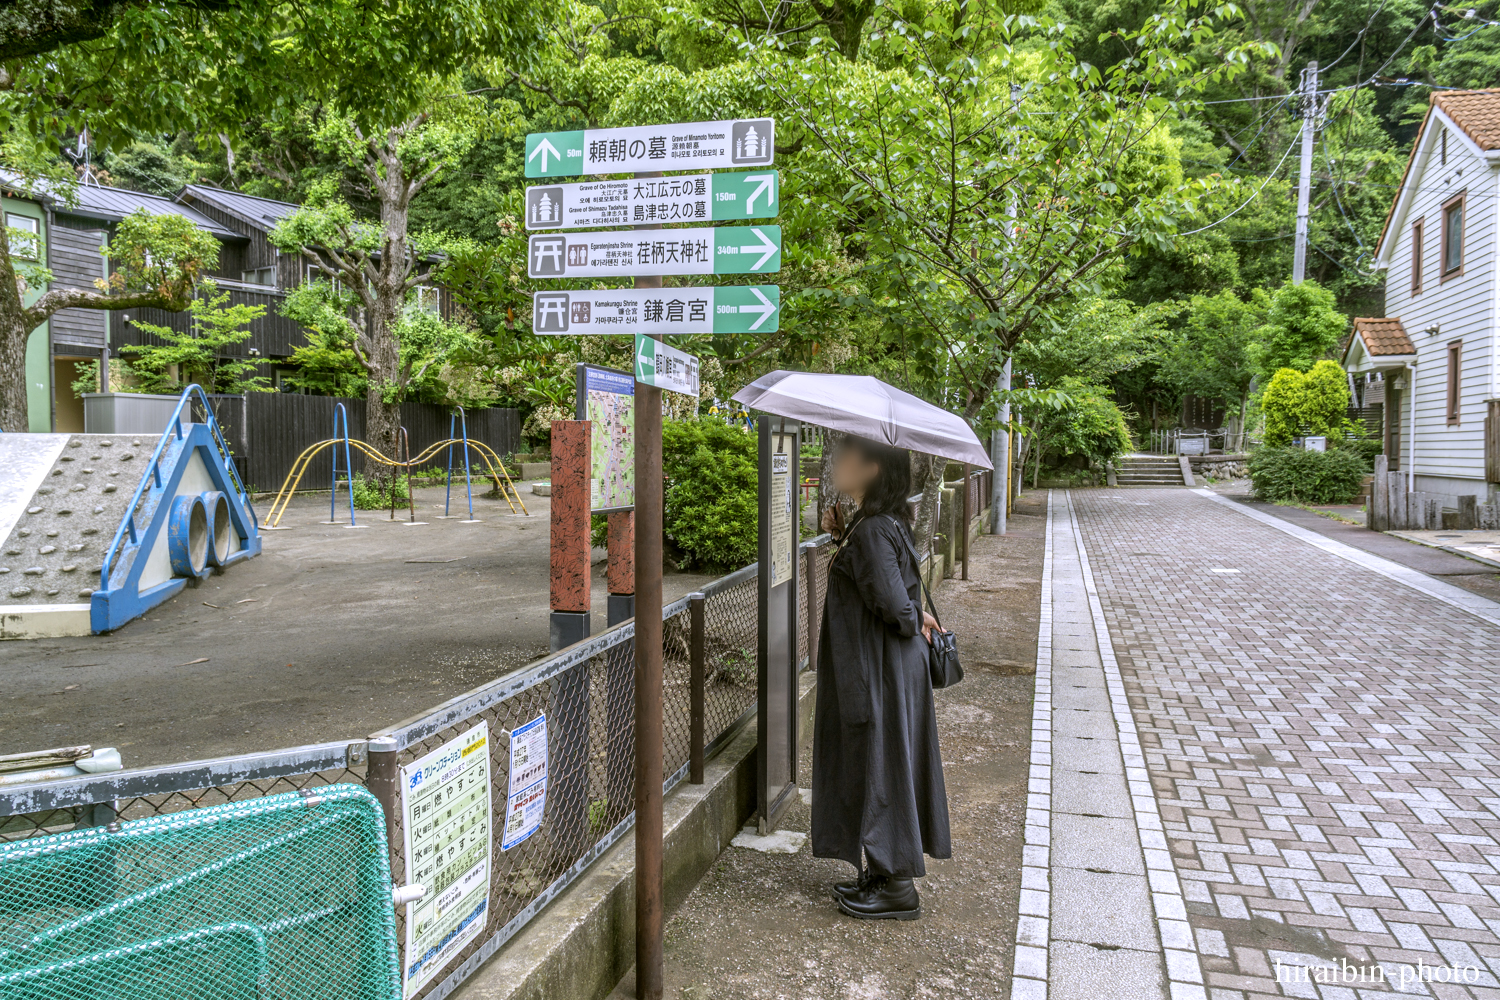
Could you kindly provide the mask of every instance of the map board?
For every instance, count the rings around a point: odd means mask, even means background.
[[[401,791],[407,882],[425,886],[425,896],[407,906],[405,963],[402,969],[404,997],[412,997],[485,928],[488,912],[492,839],[489,743],[487,724],[480,724],[401,769]]]
[[[527,839],[539,829],[544,815],[548,780],[547,721],[543,714],[510,732],[508,793],[501,843],[502,850],[508,850]]]
[[[580,363],[576,369],[576,419],[591,421],[591,513],[599,513],[632,509],[634,503],[634,379],[632,373]]]

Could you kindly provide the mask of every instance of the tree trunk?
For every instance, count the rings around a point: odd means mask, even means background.
[[[399,343],[395,328],[405,304],[407,277],[411,269],[408,244],[409,202],[412,192],[395,146],[394,137],[375,151],[380,169],[371,164],[367,172],[379,197],[382,228],[381,254],[373,283],[374,301],[366,316],[366,328],[371,344],[369,355],[370,365],[365,434],[368,443],[387,458],[395,460],[400,422],[400,401],[403,397],[408,376],[401,364]],[[367,480],[386,481],[393,468],[367,456],[363,470]]]
[[[25,313],[6,239],[0,233],[0,430],[13,433],[29,431],[25,354],[31,328]]]

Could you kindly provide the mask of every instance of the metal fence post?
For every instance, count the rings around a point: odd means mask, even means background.
[[[397,818],[399,806],[399,778],[398,751],[395,738],[387,736],[374,738],[368,741],[366,786],[380,803],[384,814],[390,851],[393,861],[403,853],[394,840],[398,831]],[[391,871],[395,878],[395,867]]]
[[[689,781],[693,784],[704,784],[704,762],[706,738],[705,701],[706,675],[705,634],[705,596],[701,591],[688,595],[689,605],[690,714]]]
[[[807,628],[806,644],[808,661],[807,665],[808,669],[815,669],[817,661],[817,643],[820,631],[820,623],[817,614],[818,547],[810,544],[804,548],[805,565],[802,582],[805,593]]]

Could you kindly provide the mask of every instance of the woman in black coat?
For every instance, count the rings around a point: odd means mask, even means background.
[[[849,437],[835,455],[832,471],[833,488],[859,505],[846,528],[830,510],[824,526],[839,535],[839,548],[831,562],[819,643],[813,750],[812,842],[814,856],[844,859],[860,871],[858,879],[834,887],[842,911],[859,919],[913,919],[920,917],[920,901],[912,880],[925,874],[924,854],[939,859],[951,857],[949,821],[928,663],[930,635],[938,623],[922,609],[920,581],[910,526],[911,463],[906,451],[862,439]]]

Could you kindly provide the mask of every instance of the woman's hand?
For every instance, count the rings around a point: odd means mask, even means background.
[[[922,617],[923,619],[921,629],[923,637],[931,644],[932,642],[932,633],[935,629],[941,631],[941,627],[933,615],[923,610]]]
[[[824,512],[820,523],[822,530],[829,533],[836,539],[841,536],[840,525],[836,507],[829,507]]]

